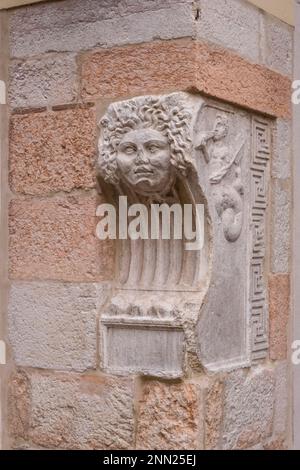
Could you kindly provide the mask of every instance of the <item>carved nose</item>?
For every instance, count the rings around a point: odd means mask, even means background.
[[[147,162],[148,160],[148,159],[144,151],[142,150],[144,149],[139,149],[137,153],[137,157],[136,160],[138,161]]]

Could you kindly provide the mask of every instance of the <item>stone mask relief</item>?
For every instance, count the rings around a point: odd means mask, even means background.
[[[205,209],[204,246],[201,251],[188,251],[184,249],[185,239],[159,239],[118,240],[116,274],[114,291],[101,316],[101,332],[102,366],[107,371],[119,374],[136,373],[155,376],[179,377],[190,368],[223,368],[225,364],[239,364],[248,362],[251,331],[247,331],[251,278],[249,252],[249,245],[253,243],[245,215],[251,208],[253,193],[249,155],[254,152],[255,143],[251,145],[252,119],[247,113],[211,103],[189,93],[174,93],[166,96],[144,96],[110,104],[100,122],[99,155],[99,182],[108,202],[113,203],[118,211],[118,196],[127,196],[128,204],[142,203],[149,209],[151,204],[192,204],[203,204]],[[263,122],[266,130],[270,124]],[[264,173],[268,167],[265,159]]]
[[[133,130],[124,135],[118,147],[117,154],[117,162],[118,172],[120,176],[128,186],[132,186],[136,192],[142,195],[163,195],[168,193],[174,182],[174,170],[171,165],[171,154],[168,139],[160,132],[150,128]]]
[[[147,97],[137,98],[126,102],[111,104],[105,116],[101,121],[103,131],[102,138],[99,143],[100,162],[100,172],[106,181],[116,186],[120,185],[126,187],[128,192],[135,192],[142,196],[162,197],[168,194],[174,185],[176,173],[185,175],[190,162],[191,141],[189,125],[191,121],[191,115],[180,103],[175,94],[165,98]]]

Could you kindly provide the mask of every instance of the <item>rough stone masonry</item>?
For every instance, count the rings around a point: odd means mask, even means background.
[[[10,360],[6,398],[5,447],[17,449],[283,449],[290,445],[288,336],[290,318],[291,114],[290,93],[292,66],[293,28],[243,0],[158,1],[134,0],[61,0],[9,9],[9,158],[7,183],[9,187],[9,296],[6,326]],[[119,139],[119,133],[148,145],[154,134],[160,142],[167,162],[172,161],[164,174],[165,187],[156,178],[157,194],[166,202],[171,195],[178,202],[204,203],[206,210],[206,245],[201,257],[174,256],[182,247],[147,243],[138,247],[96,238],[96,206],[121,192],[144,200],[150,195],[136,179],[128,181],[113,158],[122,151],[111,144]],[[107,155],[117,173],[101,164],[101,155]],[[180,138],[182,153],[172,154]],[[123,118],[133,117],[129,129]],[[158,126],[159,119],[163,119],[166,127]],[[150,252],[162,254],[148,258]],[[132,158],[132,168],[139,164]]]

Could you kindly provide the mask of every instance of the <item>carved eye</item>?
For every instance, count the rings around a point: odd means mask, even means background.
[[[126,154],[127,155],[133,155],[136,151],[136,147],[132,146],[134,145],[129,145],[127,146],[126,146],[122,148],[122,152]]]
[[[148,146],[148,148],[149,152],[153,154],[157,152],[159,149],[160,148],[156,145],[152,144]]]

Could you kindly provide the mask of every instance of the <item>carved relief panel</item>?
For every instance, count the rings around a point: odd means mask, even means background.
[[[128,224],[138,225],[137,213],[149,221],[148,231],[140,228],[140,236],[130,239],[123,227],[119,233],[117,262],[114,293],[101,315],[101,348],[103,369],[115,373],[124,374],[133,372],[156,376],[179,377],[189,368],[220,368],[248,362],[250,355],[250,341],[253,350],[259,348],[261,358],[266,348],[265,336],[266,306],[258,288],[263,285],[261,273],[264,257],[257,264],[256,249],[263,241],[264,207],[257,223],[255,205],[264,190],[261,179],[257,179],[263,161],[263,177],[267,169],[268,152],[261,155],[261,147],[269,145],[266,134],[260,135],[258,123],[247,114],[186,93],[174,93],[166,96],[144,96],[111,104],[101,119],[99,146],[99,181],[108,201],[116,207],[119,217],[124,203],[128,212]],[[202,207],[202,229],[203,243],[200,249],[191,249],[191,240],[186,236],[185,218],[171,217],[176,208],[189,209],[195,234],[200,223],[198,209]],[[166,237],[163,231],[163,209],[171,214],[169,232]],[[153,213],[157,216],[153,232]],[[268,123],[263,127],[267,134]]]

